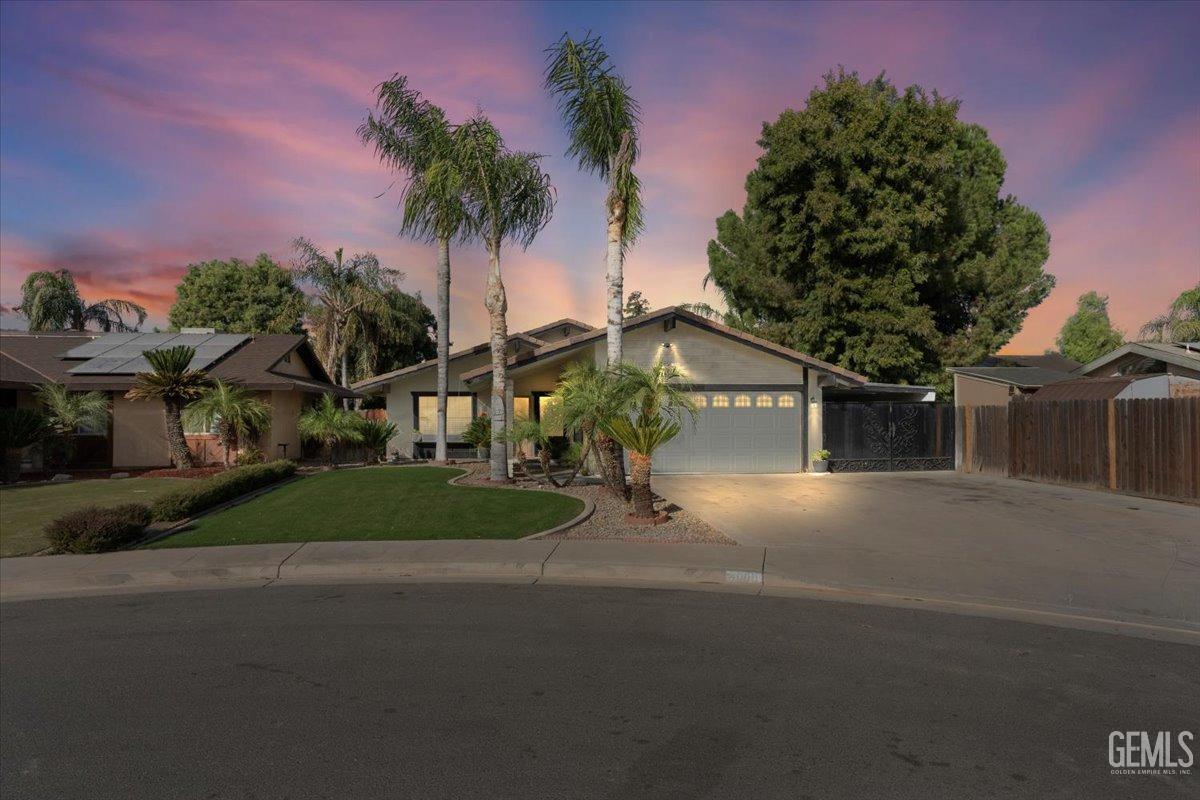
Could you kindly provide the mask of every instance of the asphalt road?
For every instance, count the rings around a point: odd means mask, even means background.
[[[1112,776],[1107,759],[1108,733],[1118,730],[1200,730],[1200,648],[1025,624],[898,609],[721,593],[540,586],[411,585],[290,587],[46,600],[0,605],[0,795],[21,798],[766,798],[1200,797],[1200,768],[1181,776]]]

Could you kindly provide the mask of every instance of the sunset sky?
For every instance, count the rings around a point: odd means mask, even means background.
[[[717,297],[700,289],[715,217],[744,203],[744,178],[756,161],[761,124],[801,105],[824,72],[840,64],[870,77],[884,70],[900,86],[916,83],[962,100],[961,118],[984,125],[1009,160],[1006,190],[1043,215],[1052,234],[1049,268],[1059,285],[1006,349],[1039,352],[1048,347],[1079,294],[1092,288],[1109,295],[1112,318],[1131,336],[1200,274],[1200,4],[686,4],[513,4],[29,4],[5,2],[0,9],[0,303],[14,305],[22,278],[31,270],[66,267],[75,274],[85,298],[128,297],[149,307],[152,324],[164,325],[176,283],[188,262],[267,252],[286,264],[292,238],[303,235],[329,249],[372,250],[408,276],[402,287],[434,297],[433,249],[399,239],[391,178],[355,137],[378,82],[399,72],[457,119],[482,106],[516,147],[545,153],[559,201],[554,220],[526,253],[509,247],[503,260],[513,331],[566,315],[598,324],[604,320],[602,186],[562,157],[566,141],[552,103],[542,90],[543,49],[565,31],[599,33],[644,108],[643,161],[648,230],[626,262],[626,290],[642,289],[655,307]],[[460,347],[486,337],[482,249],[458,247],[453,257],[452,337]],[[4,314],[4,327],[20,325],[18,316]]]

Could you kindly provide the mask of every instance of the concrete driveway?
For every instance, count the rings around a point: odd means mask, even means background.
[[[1162,618],[1200,623],[1200,507],[1000,478],[961,475],[951,472],[808,475],[666,475],[653,477],[655,492],[706,519],[743,545],[768,546],[767,560],[782,560],[817,585],[938,598],[967,598],[997,604],[1101,611],[1122,616]]]

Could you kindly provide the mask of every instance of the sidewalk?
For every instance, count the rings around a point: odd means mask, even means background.
[[[495,581],[529,583],[561,583],[728,591],[892,606],[1014,620],[1200,645],[1200,625],[1185,620],[1120,614],[1101,609],[1019,603],[995,598],[905,593],[895,590],[813,584],[804,578],[806,565],[783,548],[575,541],[444,541],[322,542],[133,551],[105,554],[14,558],[0,559],[0,601],[29,600],[97,593],[268,586],[293,583]]]

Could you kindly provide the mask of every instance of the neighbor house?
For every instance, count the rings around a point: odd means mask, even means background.
[[[1079,363],[1056,353],[1048,353],[1040,355],[1005,355],[989,356],[976,365],[948,368],[954,380],[954,401],[956,406],[975,406],[1006,405],[1012,397],[1034,394],[1042,387],[1077,377],[1073,372],[1080,367]]]
[[[74,468],[150,468],[170,465],[165,429],[165,414],[161,402],[128,400],[124,396],[133,383],[136,373],[150,369],[143,355],[146,351],[188,344],[197,350],[191,366],[205,370],[209,375],[249,388],[272,407],[271,426],[255,444],[269,457],[298,457],[302,451],[296,423],[302,407],[324,393],[353,398],[354,392],[332,384],[304,335],[266,335],[218,334],[214,332],[158,333],[24,332],[0,331],[0,406],[37,407],[35,393],[44,383],[60,383],[75,391],[97,390],[109,395],[111,413],[104,429],[78,431]],[[219,461],[223,454],[210,430],[187,430],[189,444],[201,462]],[[26,468],[36,468],[40,465],[31,460]]]
[[[1078,375],[1094,378],[1128,377],[1137,379],[1132,383],[1141,384],[1140,397],[1173,397],[1200,396],[1200,343],[1174,343],[1130,342],[1078,368]]]
[[[822,446],[823,393],[828,389],[866,388],[867,377],[673,306],[624,321],[623,350],[625,359],[647,366],[657,361],[676,365],[687,376],[698,410],[697,424],[685,424],[679,436],[655,454],[655,471],[725,473],[798,472],[807,468],[809,454]],[[541,420],[564,368],[573,363],[590,362],[602,367],[606,361],[606,331],[575,320],[565,319],[509,336],[507,374],[508,418],[527,416]],[[430,361],[354,384],[356,392],[385,395],[388,416],[401,430],[388,449],[404,456],[430,456],[436,427],[436,361]],[[450,364],[450,393],[447,417],[451,454],[461,457],[469,452],[460,435],[472,417],[489,409],[492,368],[487,344],[452,353]],[[903,397],[930,397],[926,387],[907,387]],[[887,393],[888,385],[872,384],[874,391]]]

